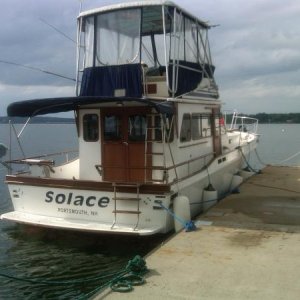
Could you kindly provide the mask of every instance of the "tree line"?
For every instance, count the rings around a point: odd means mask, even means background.
[[[259,114],[253,114],[248,116],[254,118],[255,118],[259,120],[259,123],[300,123],[300,113],[257,113]]]
[[[253,118],[258,119],[258,120],[260,124],[277,123],[282,123],[299,124],[300,122],[300,113],[258,113],[256,114],[242,114],[240,115]],[[227,120],[231,120],[232,115],[227,115]]]
[[[258,119],[259,123],[263,124],[266,123],[292,123],[290,124],[300,123],[300,113],[258,113],[256,114],[241,114],[245,116]],[[74,119],[72,118],[49,117],[34,117],[30,122],[31,124],[56,123],[74,123]],[[0,124],[8,124],[10,119],[14,123],[20,123],[22,124],[26,122],[27,118],[23,118],[19,117],[11,118],[4,116],[0,117]],[[226,120],[231,120],[231,115],[227,115],[228,119]]]

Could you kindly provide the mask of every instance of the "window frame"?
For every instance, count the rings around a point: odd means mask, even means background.
[[[100,135],[99,122],[99,115],[95,113],[88,113],[84,114],[82,119],[83,125],[82,124],[83,132],[83,138],[85,142],[98,142],[99,140]],[[96,119],[94,120],[90,119],[94,117],[96,117]]]
[[[180,141],[181,143],[185,143],[191,141],[192,136],[191,131],[191,114],[189,113],[184,113],[182,117],[182,119],[180,131]]]

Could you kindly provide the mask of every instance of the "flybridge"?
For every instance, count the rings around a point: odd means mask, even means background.
[[[146,4],[145,1],[139,1],[123,3],[111,5],[106,6],[86,11],[85,11],[81,13],[80,14],[78,18],[79,19],[88,15],[91,15],[99,13],[103,13],[111,11],[135,7],[156,6],[170,6],[175,7],[186,15],[200,23],[205,27],[209,28],[210,27],[208,23],[201,20],[182,8],[178,6],[173,2],[172,1],[156,0],[150,1],[148,0]]]
[[[78,37],[79,42],[78,53],[77,95],[84,96],[129,97],[146,97],[175,98],[191,92],[203,90],[213,93],[216,99],[218,97],[216,85],[213,78],[214,68],[211,58],[207,32],[209,28],[208,24],[192,16],[171,2],[167,1],[151,1],[147,2],[137,2],[111,6],[83,13],[79,16]]]

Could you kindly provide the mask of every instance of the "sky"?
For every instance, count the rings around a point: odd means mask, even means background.
[[[177,4],[212,25],[218,25],[210,30],[209,35],[213,62],[216,67],[215,76],[218,86],[224,110],[236,110],[242,113],[250,114],[262,112],[271,113],[279,113],[300,112],[300,0],[253,0],[249,1],[241,0],[175,0]],[[80,0],[1,0],[0,19],[0,60],[24,65],[64,75],[75,79],[76,63],[76,43],[71,40],[76,40],[76,18],[79,12]],[[0,62],[0,116],[6,115],[6,108],[11,102],[29,99],[70,96],[76,95],[73,81],[13,65]],[[83,10],[121,2],[112,0],[82,0]],[[65,34],[68,38],[56,31],[58,30]]]

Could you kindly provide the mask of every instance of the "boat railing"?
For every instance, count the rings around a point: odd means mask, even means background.
[[[228,131],[232,131],[247,132],[253,134],[257,134],[258,126],[258,119],[241,115],[237,114],[239,113],[235,111],[231,114],[225,113],[225,124],[228,124],[227,121],[228,116],[232,116],[230,124],[227,128]]]
[[[4,163],[12,168],[11,166],[15,164],[20,164],[30,166],[36,165],[39,166],[46,166],[44,165],[51,166],[59,165],[61,166],[70,162],[73,161],[78,158],[78,150],[74,149],[70,150],[66,150],[59,152],[52,153],[35,156],[26,157],[17,159],[13,159],[6,161]]]
[[[213,152],[211,153],[205,154],[179,163],[166,168],[167,173],[168,172],[174,170],[176,175],[176,177],[173,182],[177,183],[195,175],[200,172],[208,166],[213,158],[214,154]],[[201,162],[197,168],[193,168],[193,167],[197,162]],[[179,168],[185,168],[185,171],[181,172],[180,173]],[[211,158],[208,161],[207,158]],[[180,174],[182,175],[177,175]]]
[[[145,170],[145,174],[148,174],[147,170],[148,171],[152,172],[152,178],[149,178],[149,176],[145,175],[144,182],[149,183],[153,183],[158,184],[160,183],[165,184],[181,182],[181,181],[193,176],[202,171],[209,165],[214,156],[213,152],[210,153],[206,154],[193,158],[187,160],[179,163],[168,166],[152,166],[124,168],[125,169]],[[102,169],[105,172],[106,165],[97,165],[96,168],[101,171],[98,173],[102,174]],[[156,175],[154,178],[154,172],[159,171],[161,178],[158,178]],[[174,176],[171,177],[169,173],[174,171]],[[116,166],[115,167],[109,166],[109,168],[120,168]],[[197,167],[194,166],[197,164]]]
[[[79,153],[78,149],[71,149],[53,153],[31,156],[27,156],[24,151],[23,146],[20,139],[25,129],[28,125],[32,117],[29,117],[18,133],[14,124],[9,120],[9,141],[8,151],[7,156],[9,157],[5,161],[1,161],[1,164],[5,166],[10,174],[14,171],[12,167],[15,164],[21,164],[26,165],[29,167],[35,165],[45,166],[46,165],[50,166],[55,164],[56,165],[63,165],[75,160],[78,158],[78,153]],[[14,159],[11,157],[16,156],[16,150],[18,149],[22,156],[22,158]],[[13,138],[17,143],[18,148],[13,147]],[[28,170],[23,170],[19,172],[25,173],[29,171]]]

